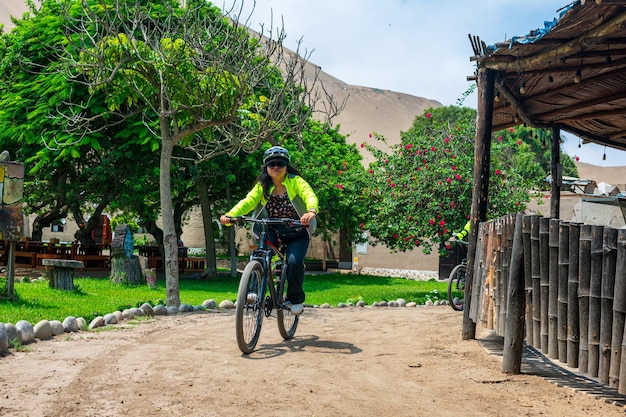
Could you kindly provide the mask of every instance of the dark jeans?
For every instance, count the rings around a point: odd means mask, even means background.
[[[281,239],[282,243],[286,245],[287,271],[288,286],[287,293],[287,300],[294,304],[304,303],[305,299],[305,294],[303,288],[303,283],[305,274],[304,259],[308,249],[310,240],[309,233],[306,230],[294,236],[288,236]],[[274,245],[278,246],[278,240],[276,230],[270,230],[268,233],[268,238]]]

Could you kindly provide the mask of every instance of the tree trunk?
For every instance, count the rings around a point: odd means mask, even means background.
[[[237,274],[237,254],[235,244],[235,236],[234,227],[230,226],[232,227],[227,227],[228,232],[227,237],[227,242],[229,250],[230,257],[231,263],[231,276],[236,278]],[[231,206],[231,192],[230,185],[228,182],[226,185],[226,200]]]
[[[38,215],[33,222],[32,228],[31,239],[34,241],[41,241],[43,234],[43,228],[48,226],[53,222],[67,217],[67,213],[65,212],[51,211],[53,212],[48,212],[42,215]]]
[[[138,285],[143,284],[145,280],[142,271],[139,258],[138,256],[133,256],[130,258],[123,256],[112,257],[111,264],[110,280],[112,283],[123,284]]]
[[[198,186],[198,192],[201,206],[205,241],[206,263],[206,271],[209,277],[217,277],[217,271],[215,251],[215,239],[213,227],[212,212],[211,206],[206,183],[202,180],[200,180]]]
[[[180,304],[179,281],[178,254],[178,246],[173,213],[173,208],[171,190],[171,158],[174,141],[169,132],[169,118],[161,117],[161,129],[162,145],[160,159],[160,193],[161,213],[163,224],[163,245],[164,249],[163,268],[166,284],[166,305],[178,307]]]

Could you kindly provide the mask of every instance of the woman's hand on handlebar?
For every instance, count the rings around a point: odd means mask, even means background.
[[[222,215],[219,220],[221,224],[226,225],[234,224],[236,219],[225,215]]]
[[[313,212],[307,212],[303,214],[300,219],[301,224],[305,226],[308,226],[313,218],[315,218],[316,214]]]

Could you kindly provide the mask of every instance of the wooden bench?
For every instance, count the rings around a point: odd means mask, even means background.
[[[73,291],[74,289],[73,279],[75,270],[84,266],[82,262],[73,260],[61,259],[43,259],[42,263],[44,267],[50,267],[50,287],[61,290],[69,291]]]

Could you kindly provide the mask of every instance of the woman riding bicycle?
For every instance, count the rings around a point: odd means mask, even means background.
[[[318,210],[318,200],[313,190],[296,169],[290,165],[291,158],[287,149],[278,146],[274,146],[265,151],[261,171],[251,191],[229,211],[220,217],[220,223],[230,225],[230,218],[247,214],[254,211],[252,216],[258,218],[291,218],[299,221],[309,228],[301,227],[296,228],[282,227],[275,227],[268,232],[269,240],[276,246],[282,243],[286,246],[288,288],[287,293],[287,299],[291,304],[291,312],[295,315],[302,314],[305,295],[302,287],[305,273],[304,259],[309,246],[310,236],[314,231],[316,226],[316,214]],[[253,227],[253,232],[258,239],[258,233]]]

